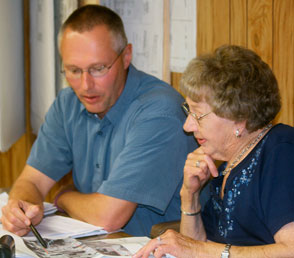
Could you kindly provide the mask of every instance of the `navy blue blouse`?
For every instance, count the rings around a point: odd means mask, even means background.
[[[224,198],[220,199],[221,188],[224,176],[220,176],[210,181],[210,198],[205,207],[202,216],[208,239],[212,241],[242,246],[261,245],[274,243],[274,235],[280,228],[294,220],[294,128],[283,124],[280,124],[273,127],[267,134],[255,147],[246,158],[237,165],[231,172],[227,180],[224,193]],[[223,171],[226,165],[224,162],[219,168],[219,172]]]

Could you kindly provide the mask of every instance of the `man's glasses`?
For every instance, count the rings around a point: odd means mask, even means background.
[[[190,110],[189,105],[188,106],[187,102],[184,102],[182,105],[182,107],[184,111],[187,116],[190,115],[199,123],[200,120],[209,114],[213,112],[211,111],[210,111],[206,113],[199,116],[198,117],[196,113],[192,113]]]
[[[92,66],[88,68],[84,69],[79,68],[75,67],[66,68],[65,67],[63,71],[60,71],[65,74],[66,78],[70,80],[76,80],[81,79],[83,72],[88,72],[93,78],[101,77],[107,74],[108,72],[112,67],[118,59],[123,52],[125,48],[125,46],[119,53],[117,57],[114,60],[109,66],[104,65],[100,66]]]

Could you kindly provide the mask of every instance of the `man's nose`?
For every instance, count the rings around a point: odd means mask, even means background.
[[[81,75],[81,85],[83,89],[88,90],[94,87],[94,82],[93,78],[89,73],[88,71],[83,71]]]

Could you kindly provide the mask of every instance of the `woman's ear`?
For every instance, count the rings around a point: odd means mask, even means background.
[[[246,121],[243,121],[239,122],[235,122],[234,129],[234,133],[237,138],[239,138],[244,134],[244,130],[246,130]]]

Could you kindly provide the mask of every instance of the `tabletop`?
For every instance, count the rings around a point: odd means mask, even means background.
[[[132,236],[122,231],[118,231],[120,232],[116,232],[102,235],[96,236],[95,237],[96,239],[100,238],[98,239],[111,239],[127,237],[131,237]],[[0,193],[6,192],[8,193],[10,189],[11,188],[0,188]],[[58,215],[68,216],[67,215],[63,213],[64,214],[60,214],[60,212],[56,212],[58,213]]]

